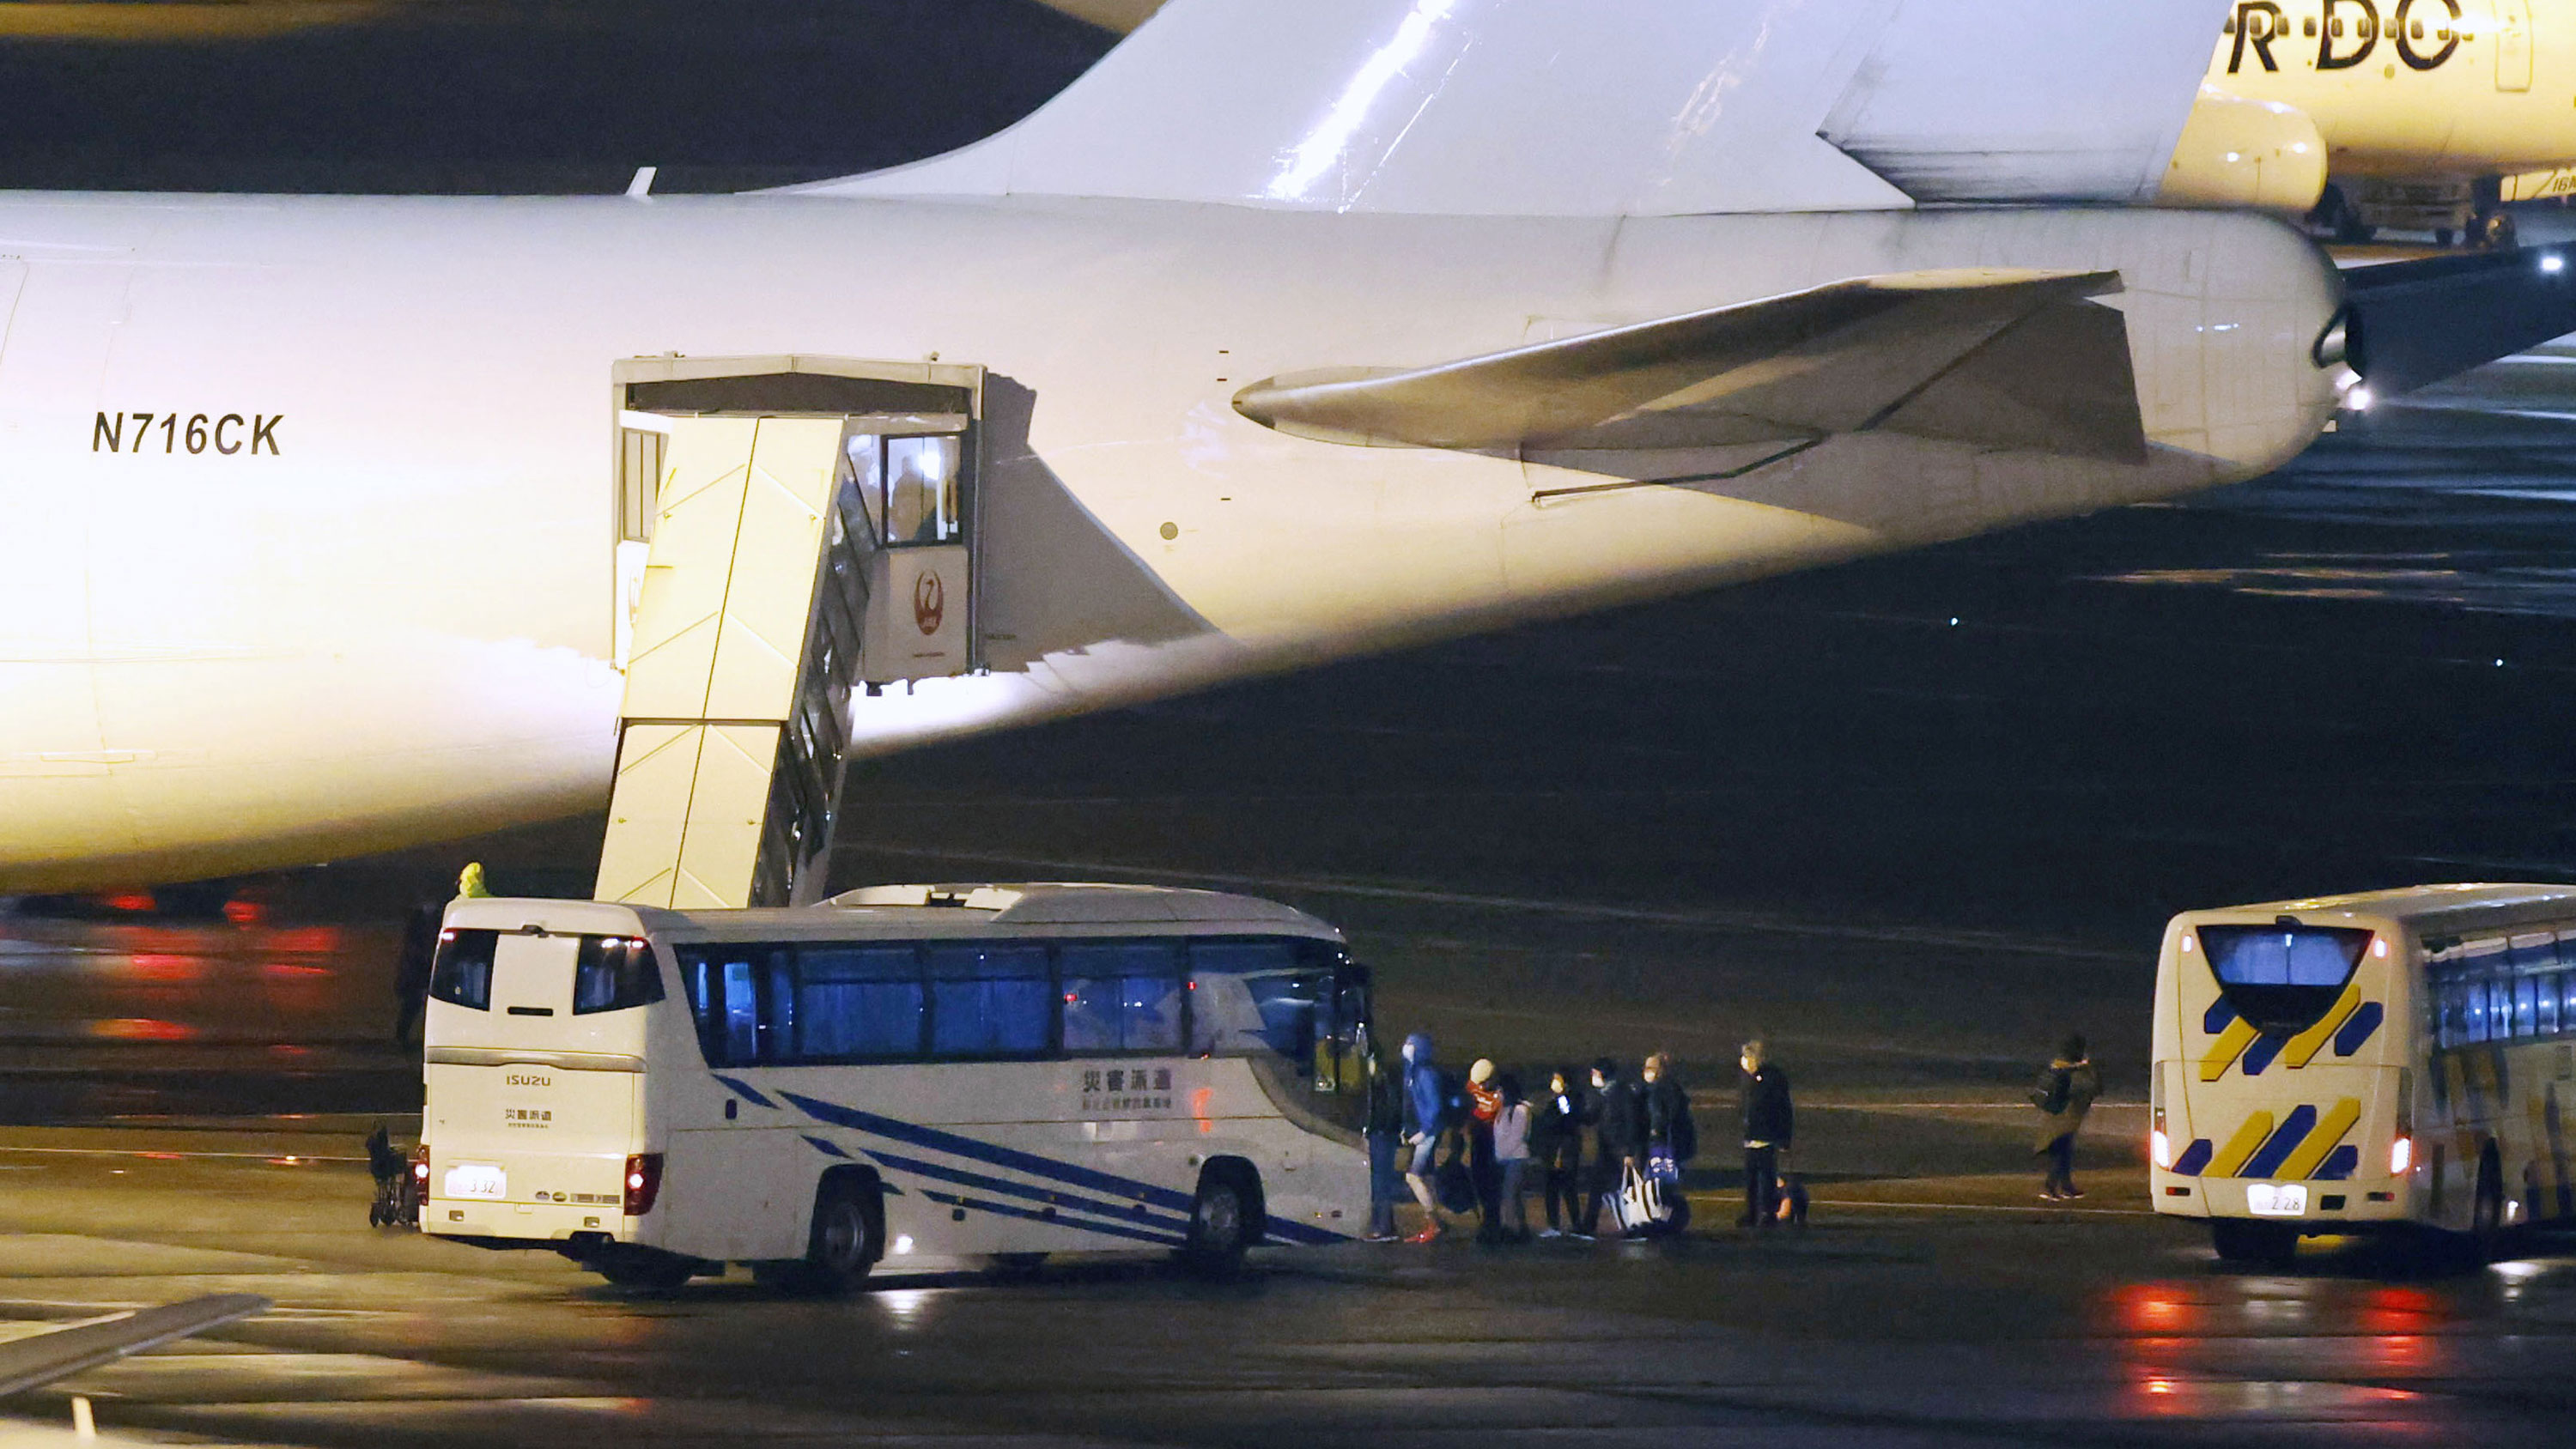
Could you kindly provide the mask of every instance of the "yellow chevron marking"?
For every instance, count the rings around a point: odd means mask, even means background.
[[[2287,1069],[2303,1068],[2335,1033],[2363,1004],[2360,985],[2357,979],[2349,984],[2333,1008],[2316,1023],[2293,1038],[2282,1051],[2282,1062]]]
[[[2273,1114],[2267,1111],[2257,1111],[2245,1122],[2212,1159],[2204,1174],[2211,1177],[2232,1177],[2272,1134],[2276,1124]]]
[[[2218,1081],[2260,1033],[2251,1023],[2240,1017],[2232,1021],[2215,1040],[2209,1053],[2200,1064],[2200,1076],[2204,1082]]]
[[[2287,1181],[2311,1177],[2358,1120],[2361,1108],[2358,1099],[2344,1098],[2326,1112],[2302,1144],[2283,1163],[2278,1176]]]

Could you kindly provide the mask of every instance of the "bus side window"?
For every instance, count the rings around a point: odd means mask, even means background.
[[[2561,976],[2554,974],[2537,978],[2534,984],[2538,994],[2537,1033],[2541,1035],[2556,1035],[2560,1029]]]
[[[808,945],[798,948],[796,1006],[799,1033],[793,1051],[798,1060],[816,1061],[918,1057],[923,1052],[926,996],[915,948],[909,944],[881,945]]]
[[[716,946],[682,950],[682,971],[703,1054],[710,1067],[749,1065],[759,1061],[759,1015],[755,964],[768,954],[766,949]]]
[[[932,946],[924,953],[931,985],[931,1054],[941,1058],[1033,1055],[1047,1051],[1053,1019],[1053,991],[1046,947],[1033,944],[986,943]]]
[[[664,1000],[660,969],[647,940],[586,934],[579,938],[574,975],[573,1013],[577,1015],[629,1008]]]
[[[1223,1054],[1265,1049],[1290,1059],[1302,1074],[1313,1073],[1319,1020],[1331,1012],[1332,971],[1301,966],[1295,941],[1276,939],[1245,941],[1193,940],[1190,945],[1193,1005],[1192,1054]]]
[[[1068,942],[1057,949],[1064,1008],[1062,1050],[1068,1054],[1119,1051],[1178,1052],[1183,1039],[1183,996],[1180,955],[1176,941]]]
[[[490,929],[442,930],[434,956],[429,994],[434,999],[470,1009],[488,1011],[498,931]]]

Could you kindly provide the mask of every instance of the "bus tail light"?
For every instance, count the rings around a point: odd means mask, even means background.
[[[630,1154],[626,1159],[624,1180],[623,1210],[626,1216],[641,1216],[651,1212],[657,1197],[665,1157],[660,1153]]]
[[[2172,1156],[2167,1133],[2160,1127],[2151,1132],[2150,1144],[2153,1163],[2158,1169],[2170,1169],[2172,1165]]]
[[[430,1161],[429,1148],[425,1142],[416,1146],[411,1159],[410,1169],[418,1192],[424,1199],[428,1194],[430,1175]]]
[[[2404,1176],[2410,1171],[2412,1159],[2412,1146],[2410,1137],[2398,1136],[2391,1142],[2389,1170],[2391,1176]]]

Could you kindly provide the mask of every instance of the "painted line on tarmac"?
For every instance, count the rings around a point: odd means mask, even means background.
[[[1866,1209],[1897,1211],[1953,1211],[2003,1213],[2040,1213],[2061,1216],[2159,1217],[2152,1209],[2088,1208],[2069,1207],[2036,1202],[2025,1205],[1947,1202],[1917,1202],[1870,1200],[1839,1200],[1810,1197],[1811,1207]],[[1702,1203],[1717,1207],[1741,1203],[1739,1196],[1694,1196],[1690,1199],[1695,1206]]]
[[[0,1155],[17,1154],[128,1157],[156,1160],[198,1159],[242,1159],[290,1163],[294,1165],[313,1163],[364,1163],[370,1160],[362,1156],[343,1156],[281,1152],[47,1147],[0,1145]]]

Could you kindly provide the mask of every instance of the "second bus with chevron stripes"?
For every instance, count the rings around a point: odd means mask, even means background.
[[[2576,887],[2527,884],[2433,885],[2188,912],[2171,921],[2162,944],[2154,1006],[2150,1191],[2158,1212],[2207,1220],[2220,1258],[2245,1264],[2286,1264],[2306,1239],[2362,1233],[2399,1234],[2427,1248],[2492,1257],[2525,1227],[2576,1224],[2576,1172],[2570,1172],[2576,1113]]]

